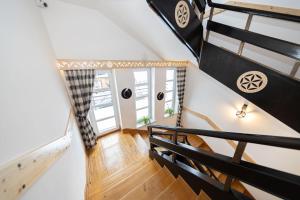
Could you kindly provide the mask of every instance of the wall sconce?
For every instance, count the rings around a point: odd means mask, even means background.
[[[236,112],[236,116],[239,118],[244,118],[246,115],[246,110],[248,106],[247,104],[243,104],[243,105],[241,110]]]

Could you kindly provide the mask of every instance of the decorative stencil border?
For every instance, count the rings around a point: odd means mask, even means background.
[[[91,61],[85,60],[57,60],[57,68],[61,70],[83,69],[112,69],[135,68],[139,68],[152,67],[157,68],[182,67],[186,67],[190,66],[190,62],[188,61],[138,61],[130,60],[126,61],[124,60],[120,61],[116,60],[95,60]]]

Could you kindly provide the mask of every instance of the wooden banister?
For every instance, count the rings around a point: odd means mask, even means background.
[[[275,6],[259,4],[249,3],[238,1],[229,1],[225,3],[225,5],[229,5],[241,7],[245,8],[249,8],[258,10],[270,12],[282,14],[287,14],[295,16],[300,16],[300,9],[287,8],[285,7]],[[213,14],[214,15],[220,14],[226,10],[219,8],[215,8]],[[209,11],[206,11],[203,18],[205,19],[209,17]]]
[[[63,154],[69,147],[71,143],[71,126],[73,119],[71,112],[70,112],[64,136],[43,146],[21,156],[1,166],[0,167],[0,199],[11,200],[18,199],[25,191],[29,189],[32,184],[42,175],[43,175],[52,164],[63,155]]]
[[[198,112],[196,112],[184,106],[183,109],[183,111],[185,111],[193,115],[198,118],[203,120],[207,122],[214,130],[219,131],[223,131],[216,123],[207,116]],[[245,152],[244,151],[243,157],[246,161],[254,163],[256,162]],[[235,151],[237,147],[237,144],[231,140],[226,140],[227,144],[228,143]]]

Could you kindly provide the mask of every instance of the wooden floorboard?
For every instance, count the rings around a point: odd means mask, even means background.
[[[135,171],[149,161],[148,155],[148,151],[146,143],[141,143],[144,141],[142,137],[133,137],[129,134],[125,134],[120,131],[112,133],[99,138],[97,141],[97,146],[91,150],[88,154],[88,176],[87,193],[87,197],[92,196],[97,191],[101,191],[109,185],[113,184],[118,181],[118,178],[125,178],[131,173]],[[107,181],[108,176],[110,180]]]

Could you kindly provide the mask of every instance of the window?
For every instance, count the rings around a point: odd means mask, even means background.
[[[173,115],[175,112],[175,107],[176,89],[176,79],[175,74],[176,76],[176,70],[174,69],[169,69],[167,70],[166,71],[166,85],[165,102],[165,117],[169,117]]]
[[[135,87],[136,107],[136,111],[137,125],[140,126],[149,123],[151,118],[151,82],[150,69],[142,69],[140,70],[134,71]]]
[[[96,71],[94,86],[94,88],[92,97],[91,108],[92,106],[90,117],[91,121],[94,126],[95,129],[98,129],[98,133],[100,134],[117,128],[118,126],[118,122],[116,116],[115,118],[116,108],[114,98],[112,83],[112,75],[110,71]]]

